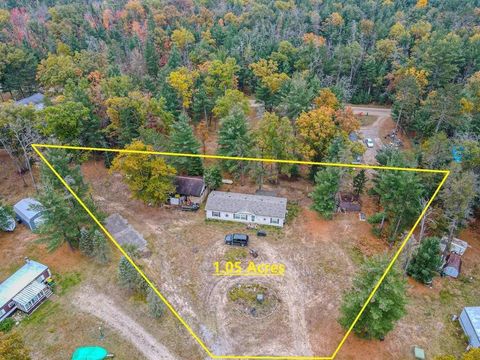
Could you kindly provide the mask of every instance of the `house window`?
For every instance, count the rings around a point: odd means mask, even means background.
[[[220,212],[216,211],[212,211],[212,217],[220,217]]]
[[[2,317],[6,312],[4,309],[0,309],[0,317]]]
[[[248,219],[247,214],[237,213],[234,214],[234,219],[241,220],[247,221],[246,220]]]
[[[253,215],[252,214],[251,219],[252,222],[255,221],[255,215]]]
[[[270,223],[273,224],[279,224],[280,222],[281,221],[277,218],[270,218]]]
[[[15,305],[14,301],[10,301],[12,302],[8,303],[8,307],[11,308]]]

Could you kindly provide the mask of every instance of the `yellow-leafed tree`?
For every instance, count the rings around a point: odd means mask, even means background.
[[[167,164],[164,159],[157,155],[138,153],[120,153],[113,161],[111,171],[117,171],[122,174],[134,197],[152,205],[159,205],[163,204],[167,201],[169,194],[174,193],[175,189],[173,182],[176,171],[173,167]],[[153,151],[153,147],[149,145],[145,145],[140,141],[135,141],[125,148],[126,150],[141,151]]]
[[[337,132],[337,129],[333,120],[334,110],[333,108],[323,106],[321,107],[301,114],[296,121],[297,133],[300,143],[300,151],[305,160],[316,160],[320,159],[324,156],[331,141]]]
[[[191,104],[195,80],[199,75],[197,71],[192,71],[185,67],[180,67],[170,73],[167,79],[168,84],[177,91],[182,100],[182,108],[187,109]]]

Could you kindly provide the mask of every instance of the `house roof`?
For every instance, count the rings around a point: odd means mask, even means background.
[[[208,197],[205,209],[212,211],[221,211],[235,213],[250,213],[259,216],[266,216],[280,218],[285,218],[286,212],[287,199],[285,198],[269,196],[244,194],[230,192],[212,191]]]
[[[176,192],[181,195],[190,196],[200,197],[204,191],[205,185],[203,178],[199,177],[179,176],[175,176],[174,183],[176,187]]]
[[[475,332],[475,334],[479,340],[480,342],[480,307],[465,307],[464,310],[468,317],[470,321]]]
[[[13,299],[15,302],[25,307],[29,302],[37,296],[40,292],[44,290],[47,286],[46,284],[34,281],[28,285],[16,295]]]
[[[28,260],[25,264],[13,274],[3,282],[0,285],[0,307],[6,304],[18,294],[33,281],[44,272],[48,268],[47,266],[32,260]]]
[[[16,101],[15,104],[20,105],[34,105],[34,107],[38,110],[40,110],[44,108],[44,95],[40,93],[36,93],[26,98]]]
[[[20,213],[24,217],[29,220],[35,218],[38,214],[42,212],[41,210],[31,208],[34,206],[42,206],[42,204],[36,200],[32,198],[26,198],[21,200],[14,205],[14,210],[16,214]]]

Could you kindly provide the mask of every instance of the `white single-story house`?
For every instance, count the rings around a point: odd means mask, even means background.
[[[232,221],[247,223],[254,223],[262,225],[267,225],[283,227],[287,211],[287,198],[270,196],[245,194],[229,192],[213,191],[209,194],[205,208],[207,219],[212,219]]]
[[[26,313],[31,313],[46,299],[52,294],[50,287],[46,283],[51,274],[50,270],[47,266],[27,258],[26,263],[8,278],[0,284],[0,321],[11,315],[14,311],[18,309]]]
[[[480,348],[480,306],[478,307],[465,307],[461,313],[459,319],[461,326],[469,340],[469,346],[476,348]]]

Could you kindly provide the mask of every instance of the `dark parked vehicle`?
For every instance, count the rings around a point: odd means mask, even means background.
[[[268,236],[267,235],[266,231],[262,230],[260,230],[257,232],[257,236],[262,237]]]
[[[190,203],[192,204],[187,204],[181,205],[181,210],[184,211],[197,211],[200,207],[201,206],[197,203]]]
[[[225,244],[229,245],[246,246],[248,245],[249,236],[245,234],[229,234],[225,236]]]

